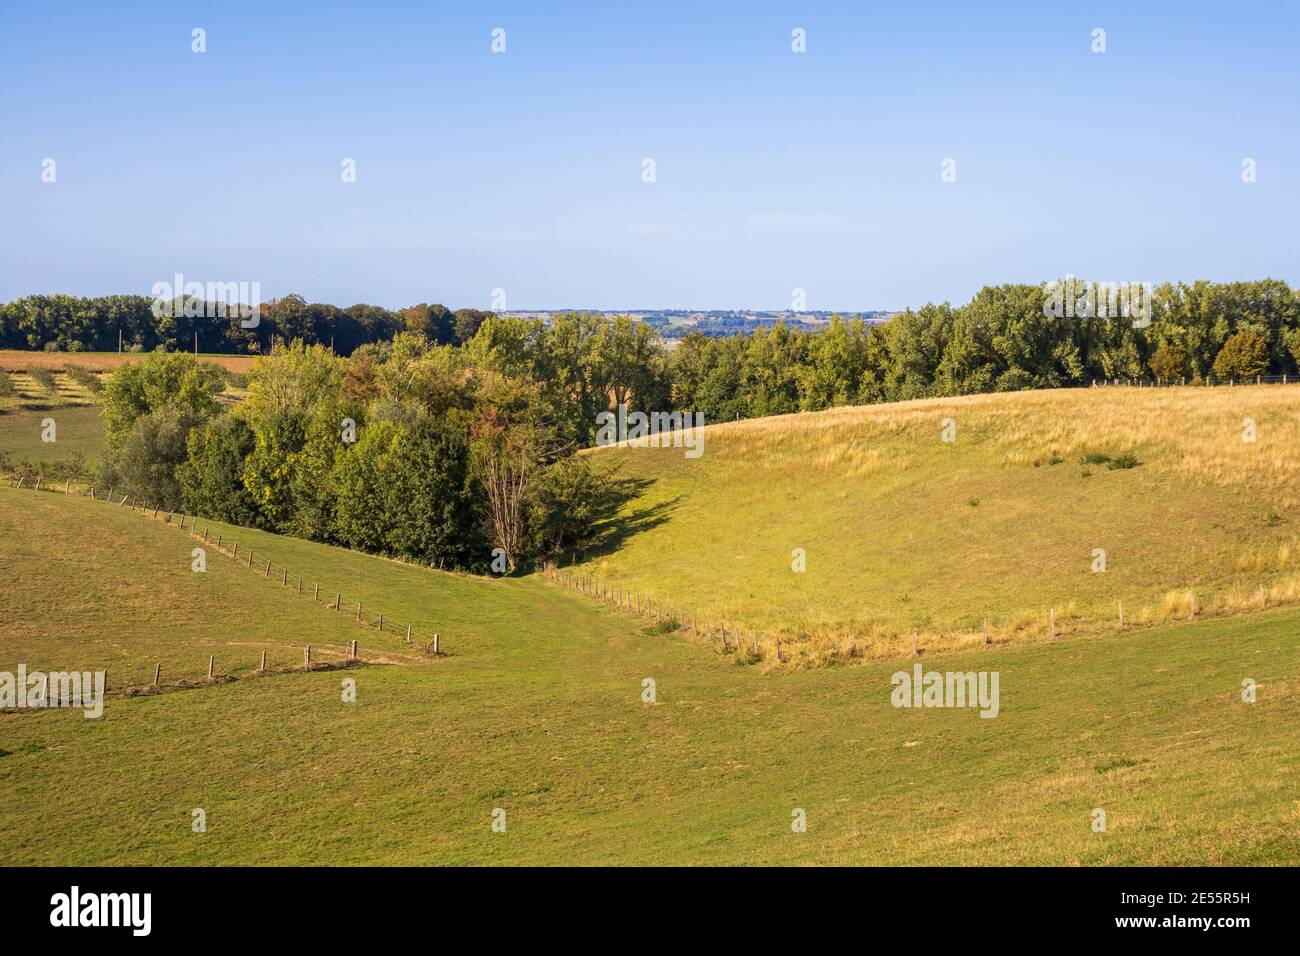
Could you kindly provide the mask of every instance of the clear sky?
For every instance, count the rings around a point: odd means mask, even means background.
[[[260,281],[263,299],[293,291],[317,301],[401,306],[421,301],[485,308],[502,287],[508,308],[790,308],[792,288],[805,289],[807,309],[863,310],[965,300],[984,284],[1081,275],[1106,282],[1279,277],[1300,285],[1300,2],[1104,2],[612,3],[34,3],[0,0],[0,301],[35,292],[147,294],[159,280]],[[207,53],[191,52],[193,28],[206,30]],[[793,28],[805,29],[807,53],[791,52]],[[1242,183],[1242,159],[1255,159],[1257,182]],[[492,29],[505,29],[506,52],[492,53]],[[944,159],[956,159],[956,182],[941,182]],[[1106,29],[1106,53],[1091,52],[1096,27]],[[356,160],[356,183],[340,179],[346,158]],[[44,159],[55,159],[55,183],[41,182]],[[645,158],[654,159],[656,182],[642,182]]]

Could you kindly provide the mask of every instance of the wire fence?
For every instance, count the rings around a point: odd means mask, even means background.
[[[1257,375],[1252,377],[1234,378],[1221,378],[1212,374],[1202,378],[1190,378],[1185,376],[1175,379],[1143,379],[1127,378],[1093,379],[1090,387],[1142,387],[1147,388],[1200,386],[1229,387],[1251,385],[1280,384],[1278,385],[1300,384],[1300,375],[1293,376],[1288,374],[1274,375]]]
[[[214,550],[266,580],[270,580],[318,605],[325,601],[324,608],[346,615],[359,626],[401,639],[405,644],[430,656],[444,656],[440,633],[435,631],[427,641],[424,633],[417,634],[413,623],[404,623],[364,605],[360,599],[345,601],[341,591],[305,577],[258,555],[255,547],[246,542],[242,545],[224,530],[213,531],[210,522],[201,527],[199,517],[141,501],[129,494],[118,497],[115,488],[96,488],[93,484],[66,479],[62,482],[21,474],[6,475],[10,487],[84,497],[118,507],[129,507],[133,512],[175,527],[204,546],[205,560],[207,551]],[[341,655],[341,663],[312,658],[312,645],[304,646],[302,665],[268,669],[267,651],[263,650],[255,673],[265,673],[323,669],[372,663],[374,659],[363,656],[359,639],[348,642],[339,652],[322,644],[315,650]],[[160,684],[161,662],[155,663],[153,679],[146,685],[127,685],[118,689],[141,692],[196,686],[195,682],[182,679],[165,687]],[[232,675],[215,673],[215,655],[210,655],[204,684],[236,679]]]
[[[762,658],[763,640],[756,634],[745,631],[734,623],[700,618],[696,612],[686,612],[681,608],[663,604],[659,598],[642,594],[613,585],[589,574],[562,571],[554,561],[543,564],[543,573],[550,580],[580,594],[598,599],[614,607],[651,619],[660,624],[671,624],[673,630],[689,630],[694,636],[703,636],[721,653],[749,653],[756,660]],[[782,662],[787,660],[780,637],[775,639],[775,656]]]
[[[929,649],[950,650],[974,645],[989,648],[1027,638],[1042,637],[1055,641],[1065,636],[1127,631],[1180,620],[1188,620],[1293,604],[1300,601],[1300,581],[1290,579],[1234,591],[1211,591],[1193,587],[1163,590],[1161,607],[1153,609],[1151,597],[1126,604],[1126,598],[1116,599],[1111,615],[1079,612],[1074,601],[1042,609],[1041,618],[1017,614],[1012,621],[999,621],[990,616],[974,617],[974,623],[922,635],[916,627],[910,633],[910,657],[918,657]],[[640,594],[581,571],[564,571],[552,560],[541,569],[548,579],[575,592],[615,607],[708,639],[715,651],[725,654],[741,654],[749,664],[771,657],[783,663],[791,658],[785,646],[799,644],[790,634],[760,636],[732,622],[703,619],[696,613],[662,603],[659,598]],[[893,658],[909,650],[908,633],[889,629],[886,635],[889,652],[877,656]],[[858,637],[845,637],[845,648],[834,656],[861,657],[866,651]],[[955,645],[945,638],[959,638]]]

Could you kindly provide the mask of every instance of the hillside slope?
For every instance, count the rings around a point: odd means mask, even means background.
[[[333,672],[287,673],[157,696],[111,699],[99,721],[60,711],[0,712],[0,858],[5,863],[314,863],[1284,863],[1296,860],[1300,612],[1283,608],[1241,618],[1166,625],[1145,632],[923,657],[926,667],[998,671],[1002,690],[998,717],[985,720],[973,709],[899,709],[890,705],[892,662],[793,671],[738,667],[698,643],[655,633],[642,621],[536,579],[493,581],[444,574],[304,542],[237,530],[260,555],[311,575],[422,631],[441,627],[448,656]],[[258,642],[273,648],[361,637],[364,649],[379,635],[226,558],[200,582],[186,567],[190,540],[175,529],[111,504],[0,487],[0,560],[9,612],[0,622],[1,671],[23,661],[73,665],[154,660],[169,643],[176,667],[212,652],[251,658]],[[1258,703],[1240,700],[1244,678],[1258,681]],[[358,682],[355,703],[340,699],[345,676]],[[490,829],[496,808],[509,814],[506,833]],[[206,811],[207,832],[190,829],[195,808]],[[1091,829],[1097,807],[1108,813],[1105,834]],[[790,830],[796,809],[806,811],[807,832]],[[645,679],[655,680],[655,701],[645,702]]]
[[[1300,595],[1300,539],[1296,511],[1300,493],[1300,388],[1254,385],[1239,388],[1079,389],[919,401],[729,423],[705,428],[704,455],[691,461],[680,448],[616,447],[593,450],[591,461],[621,479],[631,495],[614,527],[616,547],[580,560],[575,571],[732,626],[788,640],[797,661],[853,654],[906,654],[915,627],[925,648],[957,647],[980,642],[986,617],[993,642],[1048,635],[1053,609],[1059,635],[1117,629],[1121,607],[1128,627],[1204,614],[1293,601]],[[794,571],[795,549],[804,549],[806,571]],[[1243,441],[1245,419],[1253,419],[1255,442]],[[1097,548],[1105,552],[1105,572],[1096,573]]]

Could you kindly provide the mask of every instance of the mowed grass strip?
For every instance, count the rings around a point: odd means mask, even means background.
[[[960,647],[978,643],[987,617],[994,641],[1048,637],[1050,609],[1055,609],[1058,635],[1117,628],[1120,604],[1129,627],[1188,616],[1190,591],[1200,613],[1231,612],[1264,604],[1300,600],[1300,455],[1300,388],[1266,386],[1205,389],[1081,389],[919,401],[707,426],[703,456],[688,460],[680,448],[610,448],[593,451],[591,461],[638,488],[619,520],[628,530],[607,553],[589,555],[575,570],[707,618],[785,639],[796,664],[847,656],[906,654],[914,627],[926,647]],[[1256,442],[1243,442],[1245,419],[1255,422]],[[1095,573],[1096,548],[1105,551],[1105,573]],[[795,572],[796,548],[806,556],[806,572]],[[950,419],[956,441],[941,440]]]

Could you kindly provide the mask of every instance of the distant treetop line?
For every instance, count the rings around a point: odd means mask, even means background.
[[[292,295],[262,305],[258,328],[242,329],[238,315],[225,319],[154,315],[153,299],[145,296],[31,296],[0,305],[0,347],[76,351],[116,351],[120,330],[124,350],[192,350],[211,353],[267,352],[277,340],[327,345],[340,355],[388,343],[404,331],[437,346],[474,345],[473,360],[533,379],[587,380],[585,350],[605,326],[625,325],[642,331],[609,340],[635,343],[608,360],[631,377],[626,395],[642,407],[659,411],[669,406],[705,412],[709,421],[922,397],[1088,384],[1090,380],[1119,378],[1199,381],[1297,373],[1300,368],[1300,295],[1282,280],[1264,279],[1230,283],[1169,283],[1145,288],[1141,322],[1076,314],[1074,290],[1067,294],[1068,309],[1051,311],[1062,284],[986,286],[965,305],[930,304],[875,322],[874,316],[792,325],[782,320],[718,338],[707,327],[688,330],[669,352],[659,322],[571,312],[506,314],[422,304],[395,311],[365,304],[342,308]],[[1069,279],[1081,291],[1090,285],[1081,279]],[[682,310],[683,317],[711,315]]]
[[[119,295],[90,298],[56,294],[28,296],[0,305],[0,348],[56,351],[116,351],[120,344],[123,351],[190,351],[197,341],[200,352],[238,354],[261,353],[277,340],[294,340],[331,345],[338,354],[348,355],[362,344],[391,340],[400,331],[418,332],[438,344],[459,344],[471,339],[489,312],[472,309],[450,310],[441,305],[421,304],[395,311],[362,303],[343,308],[331,304],[306,302],[302,296],[291,294],[261,305],[258,327],[245,329],[229,303],[204,303],[199,308],[175,308],[175,315],[155,316],[152,296]],[[209,317],[231,313],[226,319]]]
[[[87,297],[53,294],[28,296],[0,305],[0,348],[55,351],[117,351],[193,350],[197,333],[200,352],[242,354],[265,352],[274,340],[332,344],[338,354],[347,355],[363,344],[390,340],[401,330],[422,334],[435,344],[462,344],[472,338],[483,319],[491,315],[548,321],[554,316],[579,313],[601,316],[627,315],[656,329],[664,340],[681,339],[695,330],[711,338],[742,334],[784,323],[788,328],[813,331],[826,327],[834,316],[877,323],[894,314],[883,310],[852,312],[815,311],[656,309],[608,310],[571,309],[487,311],[464,308],[453,311],[440,304],[420,304],[397,310],[364,304],[341,307],[325,303],[308,303],[302,296],[291,294],[262,305],[257,329],[243,329],[230,303],[202,302],[197,299],[178,299],[174,316],[155,316],[153,297],[138,295]]]

